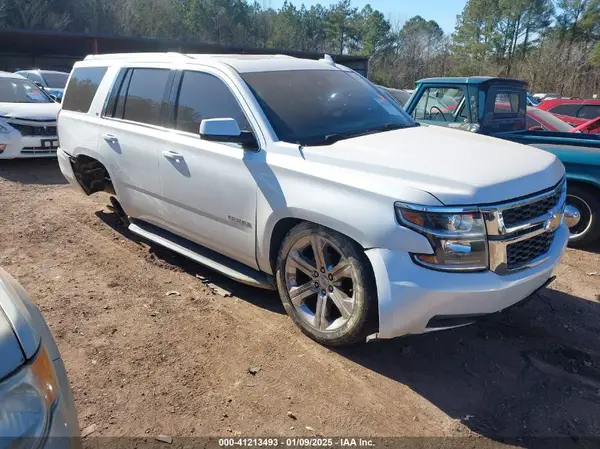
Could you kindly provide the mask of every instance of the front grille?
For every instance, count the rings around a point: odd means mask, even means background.
[[[28,154],[30,155],[35,154],[56,154],[57,152],[57,148],[32,147],[25,147],[21,150],[21,154]]]
[[[507,264],[508,270],[513,270],[527,264],[548,252],[554,238],[554,232],[545,232],[536,236],[507,246]]]
[[[566,184],[564,179],[554,188],[544,193],[507,203],[482,209],[486,223],[488,237],[490,270],[502,276],[541,263],[551,247],[563,213],[566,196]]]
[[[557,189],[546,197],[534,202],[502,211],[502,215],[505,227],[509,228],[518,224],[544,215],[558,204],[562,191],[561,189]]]
[[[20,132],[22,136],[42,136],[55,137],[57,134],[57,127],[54,125],[43,126],[37,125],[27,125],[16,123],[7,122],[10,126],[16,129]]]

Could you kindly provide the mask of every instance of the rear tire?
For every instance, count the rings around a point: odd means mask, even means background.
[[[581,216],[580,222],[575,226],[570,229],[571,234],[569,240],[569,247],[582,248],[588,246],[600,238],[600,202],[597,191],[578,185],[567,186],[567,196],[566,203],[577,208]]]
[[[307,336],[319,343],[328,346],[343,346],[366,340],[367,336],[377,331],[378,323],[378,309],[376,288],[371,266],[363,250],[357,243],[337,232],[311,223],[302,223],[291,229],[286,236],[280,249],[276,265],[276,277],[278,290],[286,312]]]

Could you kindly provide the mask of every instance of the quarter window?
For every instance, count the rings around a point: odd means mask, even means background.
[[[216,118],[235,118],[241,130],[250,130],[249,124],[240,106],[228,87],[217,77],[206,73],[191,71],[185,71],[182,78],[177,103],[175,125],[177,130],[198,134],[201,121],[205,119]]]
[[[83,67],[74,69],[66,89],[65,95],[62,104],[62,109],[85,113],[89,111],[91,104],[101,82],[107,70],[107,67]]]

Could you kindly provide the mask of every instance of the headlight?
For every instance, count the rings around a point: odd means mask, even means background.
[[[51,411],[56,401],[58,394],[58,385],[52,363],[43,346],[33,362],[22,367],[9,378],[0,383],[0,447],[15,449],[28,448],[32,447],[32,441],[42,442],[48,430]]]
[[[417,263],[426,267],[444,271],[478,271],[488,269],[488,257],[485,224],[481,213],[477,210],[461,211],[444,210],[444,208],[436,208],[435,212],[423,207],[401,204],[396,204],[396,215],[401,224],[426,236],[432,246],[433,254],[412,254],[413,260]]]
[[[8,134],[12,131],[5,125],[0,124],[0,134]]]

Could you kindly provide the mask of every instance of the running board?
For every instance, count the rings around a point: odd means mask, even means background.
[[[207,267],[212,269],[227,277],[247,285],[269,290],[274,290],[276,289],[273,277],[253,269],[245,265],[197,244],[163,229],[143,221],[132,219],[132,223],[127,227],[131,232],[144,238],[156,243]]]

